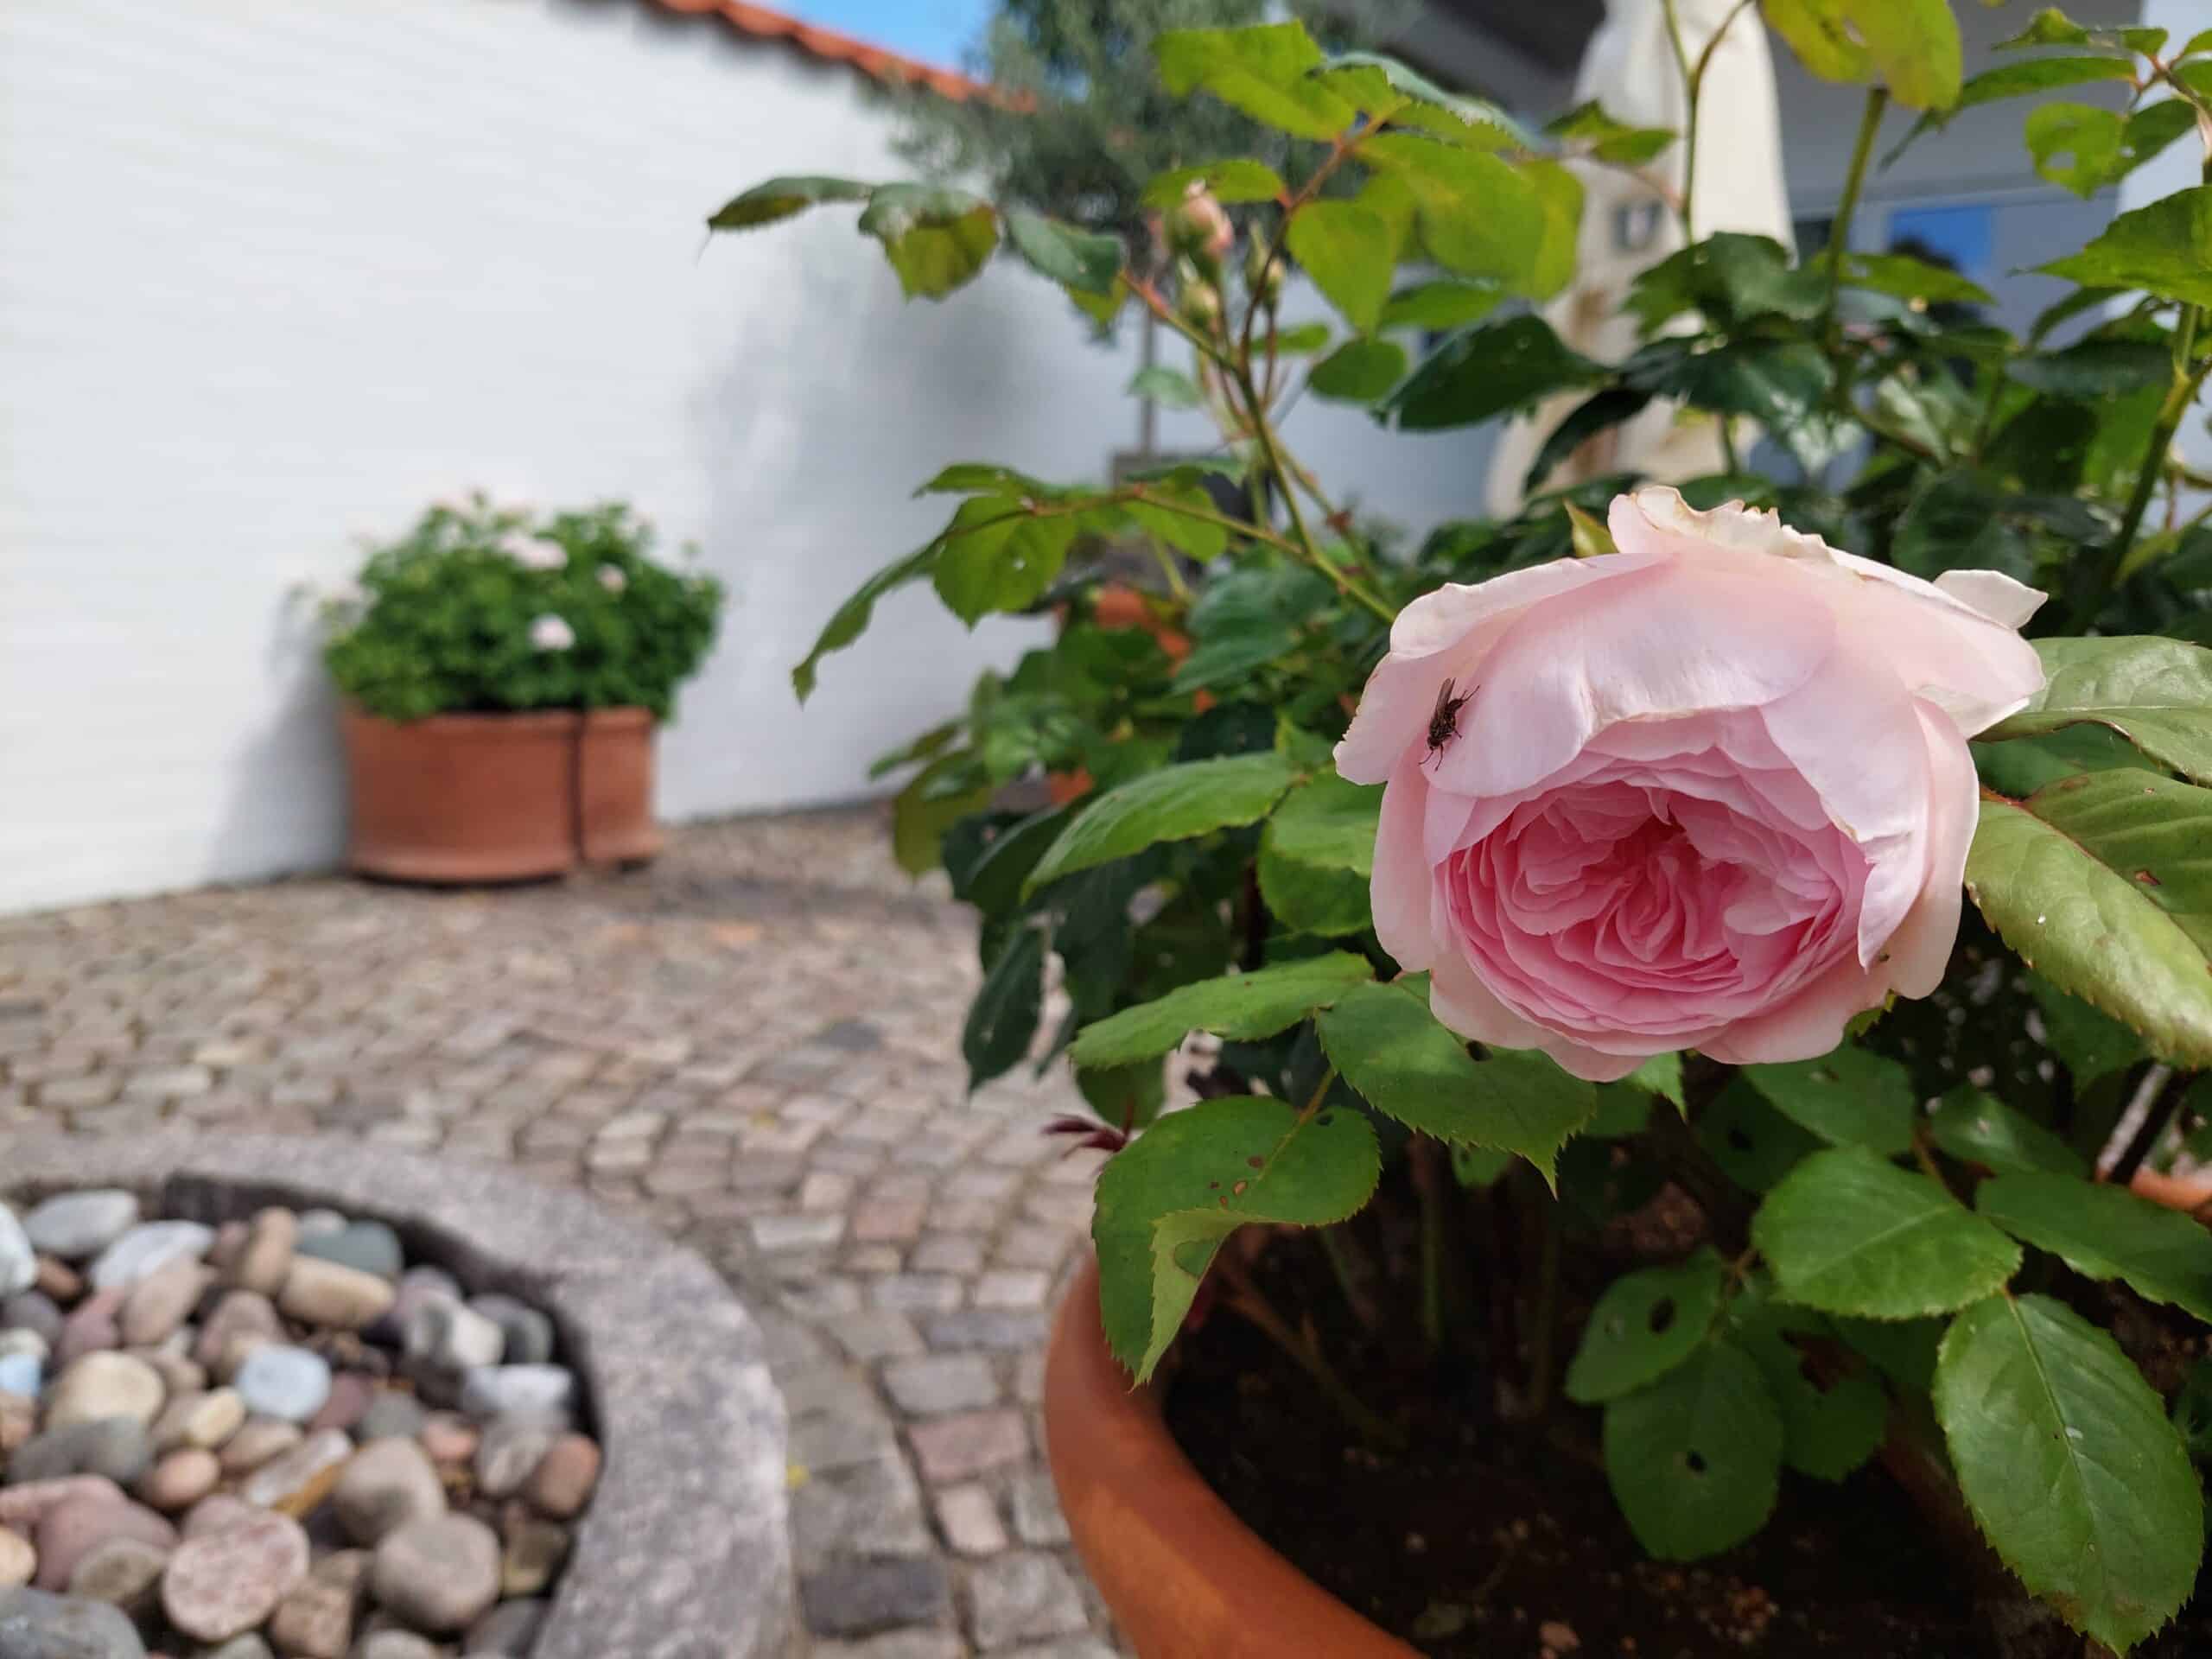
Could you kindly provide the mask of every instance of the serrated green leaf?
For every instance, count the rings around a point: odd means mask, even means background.
[[[1342,868],[1316,867],[1284,856],[1269,839],[1264,838],[1256,863],[1257,878],[1265,906],[1282,926],[1293,932],[1336,938],[1365,932],[1372,925],[1369,880]]]
[[[1683,312],[1698,312],[1722,326],[1735,325],[1770,315],[1803,322],[1819,316],[1826,302],[1825,284],[1816,269],[1792,266],[1787,251],[1769,237],[1721,232],[1675,252],[1639,273],[1634,279],[1627,305],[1648,335]]]
[[[1125,389],[1130,395],[1147,397],[1170,408],[1196,409],[1203,400],[1198,386],[1186,372],[1166,365],[1155,365],[1137,371]]]
[[[1229,530],[1217,520],[1218,514],[1211,496],[1198,484],[1176,486],[1164,483],[1147,486],[1145,498],[1127,501],[1122,508],[1130,519],[1155,537],[1203,564],[1218,557],[1228,547]]]
[[[1866,1462],[1885,1438],[1890,1401],[1878,1376],[1849,1358],[1833,1323],[1823,1314],[1776,1302],[1764,1277],[1746,1285],[1726,1308],[1721,1329],[1757,1363],[1781,1412],[1784,1425],[1783,1459],[1789,1466],[1825,1481],[1840,1481]]]
[[[1854,34],[1838,0],[1759,0],[1759,9],[1767,23],[1789,45],[1805,67],[1818,78],[1838,82],[1865,81],[1873,71],[1871,56]]]
[[[1394,341],[1379,339],[1355,339],[1345,342],[1313,367],[1307,383],[1312,392],[1325,398],[1362,404],[1371,404],[1384,397],[1403,378],[1408,364],[1405,349]]]
[[[905,296],[941,299],[966,283],[980,270],[999,242],[999,220],[991,205],[965,192],[940,187],[898,182],[876,187],[859,219],[860,231],[878,238],[899,277]]]
[[[1217,1249],[1236,1227],[1249,1222],[1317,1226],[1344,1219],[1365,1204],[1380,1174],[1373,1130],[1357,1111],[1325,1109],[1307,1118],[1284,1103],[1258,1096],[1211,1100],[1166,1116],[1107,1163],[1098,1179],[1092,1231],[1100,1262],[1102,1314],[1109,1348],[1141,1383],[1147,1379],[1178,1331]]]
[[[1772,1108],[1749,1083],[1738,1077],[1699,1113],[1694,1126],[1700,1142],[1729,1179],[1753,1192],[1769,1192],[1805,1158],[1821,1147],[1821,1141]]]
[[[1610,1485],[1639,1544],[1662,1559],[1689,1560],[1729,1548],[1759,1530],[1777,1503],[1784,1431],[1782,1415],[1757,1364],[1732,1343],[1714,1339],[1656,1382],[1608,1405],[1603,1424],[1604,1454]]]
[[[1491,102],[1444,89],[1396,59],[1370,52],[1349,52],[1334,56],[1313,76],[1356,105],[1363,114],[1402,126],[1414,126],[1458,143],[1491,149],[1536,147],[1536,137],[1510,113]]]
[[[1967,892],[2005,943],[2056,986],[2128,1024],[2159,1058],[2195,1069],[2212,1065],[2212,792],[2130,767],[2066,778],[2018,802],[1985,794],[1966,872]]]
[[[1425,987],[1400,982],[1356,986],[1315,1020],[1322,1047],[1348,1084],[1380,1112],[1439,1140],[1509,1150],[1528,1159],[1550,1182],[1559,1147],[1595,1113],[1592,1085],[1569,1076],[1545,1056],[1498,1049],[1480,1063],[1470,1057],[1465,1040],[1440,1024],[1428,1009]]]
[[[1515,1163],[1514,1155],[1503,1150],[1465,1146],[1453,1146],[1449,1148],[1454,1176],[1461,1186],[1471,1189],[1486,1188],[1495,1184]]]
[[[2087,200],[2110,180],[2124,156],[2126,123],[2120,112],[2078,103],[2061,101],[2038,106],[2028,113],[2024,124],[2024,137],[2037,175]]]
[[[1899,1063],[1847,1043],[1827,1055],[1810,1060],[1743,1067],[1740,1074],[1783,1114],[1832,1145],[1862,1145],[1885,1156],[1910,1151],[1917,1103],[1910,1073]]]
[[[1375,839],[1378,828],[1382,786],[1351,784],[1331,769],[1318,773],[1289,793],[1269,820],[1269,840],[1283,855],[1313,865],[1352,872],[1363,879],[1372,874]]]
[[[1652,1382],[1688,1359],[1709,1334],[1720,1307],[1727,1269],[1718,1254],[1707,1246],[1680,1264],[1632,1272],[1616,1279],[1598,1299],[1563,1381],[1567,1398],[1584,1405],[1602,1404]]]
[[[1604,367],[1566,346],[1545,321],[1532,315],[1468,328],[1453,335],[1423,361],[1382,406],[1400,427],[1411,430],[1435,430],[1474,424],[1558,391],[1591,384],[1607,377]]]
[[[2180,1433],[2191,1457],[2202,1462],[2212,1456],[2212,1359],[2199,1359],[2190,1369],[2175,1395],[2169,1416]]]
[[[1062,805],[1033,813],[1000,832],[969,873],[965,891],[958,896],[988,917],[1010,912],[1020,904],[1023,883],[1034,865],[1059,834],[1073,809]]]
[[[2088,1168],[2082,1158],[2059,1136],[1973,1084],[1962,1083],[1936,1102],[1929,1118],[1929,1136],[1939,1148],[1964,1162],[1980,1165],[1996,1172],[2040,1171],[2078,1178],[2087,1177]]]
[[[754,227],[791,217],[820,203],[859,201],[868,200],[874,187],[847,179],[814,175],[773,177],[734,197],[707,220],[709,231],[726,231]]]
[[[1752,1220],[1751,1239],[1774,1272],[1782,1297],[1827,1313],[1886,1319],[1906,1319],[1953,1310],[1988,1295],[2009,1280],[2020,1263],[2019,1248],[1987,1221],[1961,1206],[1940,1185],[1924,1174],[1903,1171],[1862,1147],[1814,1153],[1769,1193]]]
[[[995,463],[965,462],[947,465],[914,492],[917,496],[935,493],[994,494],[1046,499],[1062,494],[1061,491],[1029,475]]]
[[[1595,1085],[1597,1109],[1580,1132],[1582,1137],[1593,1141],[1624,1139],[1647,1130],[1656,1099],[1650,1091],[1626,1080]]]
[[[1037,271],[1074,292],[1103,297],[1110,296],[1122,266],[1124,251],[1119,238],[1109,233],[1090,232],[1027,209],[1009,209],[1006,215],[1006,234],[1017,252]]]
[[[1266,751],[1174,765],[1142,775],[1102,794],[1065,830],[1032,874],[1025,890],[1030,893],[1062,876],[1140,852],[1158,842],[1189,839],[1220,830],[1249,825],[1267,815],[1298,779],[1298,772],[1282,756]]]
[[[1166,91],[1179,98],[1203,90],[1268,126],[1303,137],[1328,141],[1351,125],[1357,112],[1351,103],[1307,73],[1323,62],[1323,54],[1301,24],[1292,22],[1242,28],[1170,30],[1159,35],[1154,50]]]
[[[1760,9],[1768,22],[1791,46],[1808,70],[1824,79],[1849,82],[1879,79],[1900,103],[1921,109],[1945,109],[1960,96],[1963,44],[1948,0],[1760,0]]]
[[[1338,951],[1186,984],[1152,1001],[1120,1011],[1083,1029],[1070,1052],[1076,1064],[1090,1068],[1124,1065],[1170,1052],[1195,1029],[1233,1040],[1259,1040],[1288,1028],[1318,1008],[1325,1007],[1354,986],[1371,980],[1372,969],[1362,956]]]
[[[1395,328],[1449,329],[1471,323],[1486,315],[1506,298],[1506,291],[1498,285],[1446,278],[1415,284],[1395,292],[1383,307],[1376,327],[1385,330]]]
[[[2012,359],[2005,367],[2009,378],[2051,396],[2084,401],[2120,397],[2151,386],[2164,386],[2171,377],[2171,354],[2168,347],[2149,340],[2091,338],[2059,351]]]
[[[1678,1051],[1651,1055],[1624,1080],[1625,1084],[1643,1088],[1671,1103],[1680,1112],[1687,1109],[1683,1080],[1682,1056]]]
[[[1547,124],[1546,132],[1555,138],[1587,146],[1586,152],[1593,160],[1612,165],[1636,167],[1653,160],[1675,142],[1677,135],[1670,129],[1635,127],[1611,116],[1595,100],[1588,100]]]
[[[1974,1193],[1977,1211],[2029,1245],[2058,1255],[2077,1272],[2094,1280],[2121,1279],[2146,1299],[2179,1307],[2199,1320],[2212,1324],[2212,1233],[2192,1217],[2163,1207],[2120,1187],[2037,1170],[2005,1173],[1981,1184]]]
[[[1299,355],[1319,352],[1327,346],[1332,336],[1331,327],[1325,323],[1313,322],[1280,329],[1274,338],[1274,346],[1278,353],[1284,355]]]
[[[2212,650],[2155,635],[2049,639],[2035,642],[2048,678],[2027,708],[1983,732],[1980,741],[2044,735],[2078,722],[2095,722],[2120,733],[2160,765],[2202,785],[2212,785]]]
[[[1467,150],[1420,134],[1384,131],[1360,145],[1362,158],[1404,181],[1417,204],[1421,240],[1437,264],[1461,276],[1497,280],[1518,294],[1533,294],[1547,239],[1549,216],[1546,198],[1525,174],[1494,155]]]
[[[864,632],[871,620],[875,602],[891,591],[932,574],[942,546],[939,539],[876,570],[835,611],[804,659],[791,672],[797,699],[803,704],[817,685],[818,664],[823,657],[852,643]]]
[[[2089,286],[2142,289],[2164,298],[2212,305],[2212,185],[2198,185],[2120,214],[2080,252],[2035,269]]]
[[[1166,1099],[1166,1080],[1163,1060],[1157,1057],[1128,1065],[1102,1068],[1071,1067],[1076,1084],[1085,1101],[1103,1122],[1127,1132],[1149,1126],[1156,1118]]]
[[[1846,283],[1912,302],[1994,305],[1994,297],[1987,289],[1954,271],[1904,253],[1852,253],[1846,257]]]
[[[969,1086],[971,1091],[1014,1067],[1026,1056],[1038,1028],[1042,1007],[1045,938],[1039,928],[1017,925],[991,966],[964,1021],[961,1049],[969,1068]]]
[[[1838,1335],[1869,1360],[1898,1388],[1925,1394],[1931,1386],[1941,1343],[1948,1324],[1942,1317],[1900,1321],[1828,1316]]]
[[[1277,200],[1288,194],[1286,185],[1274,168],[1257,160],[1239,157],[1205,165],[1177,168],[1154,176],[1145,187],[1140,200],[1143,206],[1159,210],[1172,207],[1183,201],[1193,185],[1202,185],[1216,200],[1226,205]]]
[[[1986,1538],[2029,1590],[2056,1607],[2070,1625],[2122,1651],[2163,1626],[2192,1590],[2204,1542],[2202,1496],[2179,1434],[2165,1416],[2159,1399],[2108,1336],[2053,1299],[1992,1297],[1959,1314],[1944,1338],[1935,1382],[1934,1403],[1963,1493]]]
[[[947,607],[971,627],[986,614],[1024,610],[1042,598],[1060,572],[1078,527],[1077,515],[1070,512],[1038,513],[1017,497],[971,496],[957,511],[943,539],[933,572],[934,586]]]
[[[1307,204],[1291,219],[1285,232],[1286,246],[1322,292],[1353,327],[1363,333],[1374,328],[1388,295],[1394,261],[1393,241],[1387,221],[1371,208],[1351,201],[1322,200]]]
[[[2027,985],[2043,1022],[2044,1044],[2065,1064],[2077,1089],[2145,1058],[2147,1053],[2139,1037],[2124,1024],[2088,1004],[2058,989],[2040,975],[2029,974]]]

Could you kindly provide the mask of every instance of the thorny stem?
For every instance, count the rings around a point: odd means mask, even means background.
[[[1313,535],[1300,501],[1298,481],[1266,416],[1248,365],[1234,372],[1245,403],[1252,433],[1269,473],[1281,483],[1282,493],[1300,547],[1293,552],[1329,579],[1345,598],[1357,601],[1386,623],[1395,621],[1396,611],[1328,559]]]
[[[1827,291],[1823,311],[1823,329],[1831,357],[1834,352],[1838,332],[1836,313],[1845,262],[1849,251],[1850,235],[1874,140],[1890,100],[1888,87],[1877,85],[1868,91],[1842,194],[1831,226],[1827,257]]]
[[[1669,39],[1685,87],[1687,104],[1684,136],[1684,183],[1675,203],[1687,241],[1696,241],[1694,217],[1695,170],[1698,143],[1699,111],[1703,80],[1719,42],[1751,1],[1738,0],[1704,44],[1694,62],[1687,51],[1675,0],[1662,0]]]

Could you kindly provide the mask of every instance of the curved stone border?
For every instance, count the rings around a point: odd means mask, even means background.
[[[448,1267],[473,1291],[499,1291],[534,1302],[556,1321],[566,1357],[582,1378],[607,1460],[532,1659],[784,1659],[795,1630],[786,1493],[785,1408],[770,1377],[760,1329],[700,1257],[570,1195],[476,1162],[428,1158],[329,1137],[166,1134],[123,1140],[0,1134],[0,1198],[34,1198],[68,1187],[124,1186],[142,1192],[151,1215],[221,1223],[269,1204],[323,1205],[393,1225],[415,1259]]]

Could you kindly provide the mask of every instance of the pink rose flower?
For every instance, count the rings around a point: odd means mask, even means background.
[[[1540,1048],[1580,1077],[1611,1081],[1656,1053],[1689,1047],[1735,1065],[1813,1058],[1835,1047],[1850,1017],[1891,995],[1923,996],[1938,985],[1954,941],[1979,796],[1966,738],[2021,707],[2044,682],[2038,658],[2017,632],[2044,596],[1996,571],[1950,571],[1932,583],[1829,547],[1737,503],[1696,513],[1670,488],[1648,487],[1614,500],[1609,523],[1618,553],[1542,566],[1425,595],[1402,612],[1336,760],[1347,779],[1385,785],[1371,885],[1379,941],[1406,970],[1429,970],[1435,1016],[1470,1039],[1510,1048]]]

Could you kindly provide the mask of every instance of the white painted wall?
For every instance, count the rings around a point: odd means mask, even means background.
[[[341,846],[344,805],[330,698],[289,592],[348,574],[361,536],[391,533],[429,499],[480,485],[501,499],[556,505],[626,496],[731,584],[723,641],[664,741],[663,810],[677,817],[854,798],[871,755],[957,705],[976,671],[1037,637],[1034,626],[1001,623],[968,637],[922,593],[887,602],[868,646],[832,660],[802,716],[786,673],[835,603],[868,571],[924,539],[944,510],[907,492],[944,461],[986,456],[1061,478],[1094,477],[1135,433],[1124,385],[1135,353],[1090,350],[1056,291],[1006,266],[943,305],[901,306],[892,274],[841,213],[702,248],[701,216],[740,187],[781,171],[891,175],[887,123],[853,73],[632,0],[8,0],[0,6],[0,911],[325,867]],[[1325,474],[1415,526],[1475,506],[1482,467],[1466,436],[1383,441],[1361,416],[1308,407],[1293,425]]]
[[[2167,151],[2123,181],[2119,193],[2120,208],[2130,211],[2205,181],[2206,150],[2195,135],[2186,135]],[[2144,0],[2141,22],[2166,28],[2173,42],[2181,43],[2212,22],[2205,0]],[[2177,431],[2173,450],[2199,469],[2212,468],[2212,389],[2208,390]],[[2190,505],[2193,510],[2201,499],[2192,497]]]

